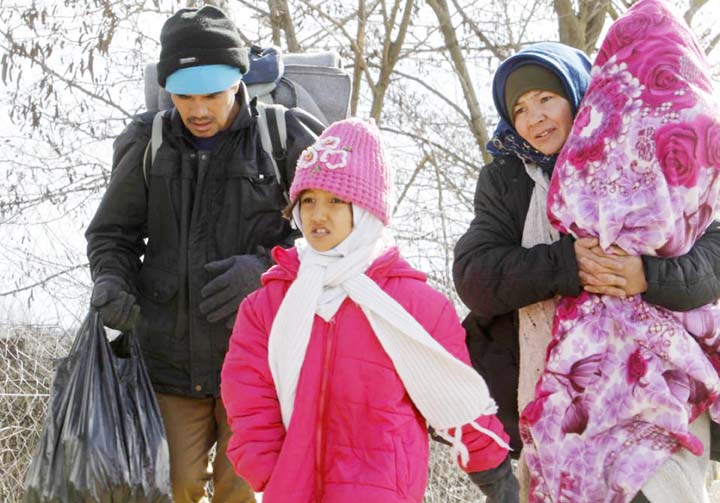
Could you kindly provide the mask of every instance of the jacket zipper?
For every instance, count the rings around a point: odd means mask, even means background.
[[[332,318],[328,323],[329,327],[326,330],[326,335],[324,343],[323,369],[318,406],[317,422],[316,427],[316,475],[315,479],[316,487],[316,503],[322,502],[323,486],[323,479],[322,475],[323,469],[323,459],[324,445],[323,426],[328,382],[329,378],[330,362],[332,351],[334,334],[335,318]]]

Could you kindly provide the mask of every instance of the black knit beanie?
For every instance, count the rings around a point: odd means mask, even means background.
[[[505,86],[505,103],[509,117],[514,124],[515,117],[514,108],[519,98],[528,91],[537,90],[550,91],[566,99],[567,99],[567,94],[560,78],[552,71],[542,66],[535,64],[526,64],[515,69],[508,77]]]
[[[213,6],[205,6],[199,9],[184,8],[178,11],[165,22],[160,35],[161,48],[160,59],[157,66],[158,84],[164,88],[169,75],[180,69],[197,66],[212,65],[226,65],[240,68],[241,73],[245,73],[249,66],[247,51],[236,27],[223,11]]]

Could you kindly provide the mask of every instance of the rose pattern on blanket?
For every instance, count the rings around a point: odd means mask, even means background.
[[[703,445],[688,429],[688,424],[708,407],[713,418],[720,419],[720,357],[720,305],[713,304],[679,314],[645,303],[640,296],[621,298],[584,293],[576,298],[561,298],[556,309],[552,341],[547,350],[546,367],[536,387],[535,399],[521,413],[520,428],[531,477],[530,502],[569,502],[587,501],[620,503],[630,501],[667,458],[681,447],[700,455]],[[713,100],[707,62],[686,25],[660,0],[641,0],[611,27],[592,70],[592,80],[574,121],[572,132],[558,158],[548,195],[548,216],[556,229],[579,236],[597,236],[605,249],[614,244],[634,255],[677,256],[686,253],[708,226],[718,206],[720,191],[720,108]]]

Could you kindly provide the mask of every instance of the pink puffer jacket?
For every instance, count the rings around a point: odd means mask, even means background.
[[[414,406],[360,308],[347,298],[330,323],[316,316],[297,390],[295,406],[289,430],[285,431],[268,362],[268,337],[279,306],[298,271],[297,251],[278,248],[272,251],[277,264],[262,277],[265,286],[247,298],[240,308],[222,371],[221,390],[233,434],[226,452],[238,474],[246,478],[256,491],[263,491],[263,503],[420,503],[426,487],[428,466],[428,435],[425,421]],[[366,273],[419,321],[424,328],[455,356],[469,364],[464,332],[453,307],[445,297],[426,284],[424,275],[409,266],[394,247],[375,261]],[[488,437],[469,427],[464,427],[463,441],[470,451],[470,460],[465,471],[474,472],[494,468],[505,459],[507,452]],[[481,425],[508,439],[496,416],[483,416],[476,421]]]

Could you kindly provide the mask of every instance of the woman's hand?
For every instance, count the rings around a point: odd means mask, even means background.
[[[585,290],[592,293],[623,297],[642,293],[648,290],[641,257],[628,255],[625,251],[616,246],[611,246],[607,253],[600,248],[597,238],[586,237],[577,239],[574,244],[576,258],[579,268],[578,275]]]

